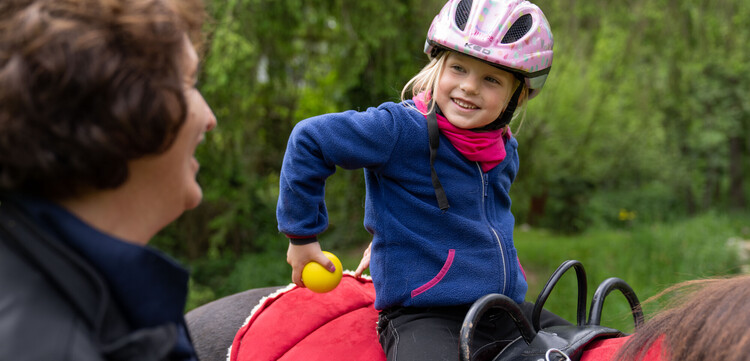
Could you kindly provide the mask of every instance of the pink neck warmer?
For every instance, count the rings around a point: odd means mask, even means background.
[[[479,162],[484,173],[489,171],[503,161],[506,155],[504,147],[504,129],[500,129],[486,132],[475,132],[471,130],[458,128],[451,124],[444,116],[437,114],[438,129],[446,136],[454,147],[465,157],[469,160]],[[427,107],[424,97],[424,93],[420,93],[413,99],[417,108],[422,112],[427,112]]]

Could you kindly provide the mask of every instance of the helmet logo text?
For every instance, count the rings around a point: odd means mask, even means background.
[[[490,55],[491,54],[491,50],[487,49],[475,44],[469,43],[467,43],[469,42],[465,43],[465,48],[468,48],[472,50],[480,52],[486,55]]]

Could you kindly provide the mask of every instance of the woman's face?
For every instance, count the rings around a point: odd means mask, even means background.
[[[468,129],[479,128],[489,124],[498,118],[507,105],[515,83],[515,79],[512,74],[469,56],[454,52],[450,52],[445,60],[441,76],[438,81],[435,98],[438,105],[448,121],[457,128]]]
[[[195,208],[202,199],[202,189],[195,178],[199,169],[199,164],[194,155],[196,148],[204,139],[204,133],[214,128],[217,122],[212,111],[199,91],[195,88],[198,65],[198,56],[191,42],[185,36],[185,45],[181,60],[181,69],[184,77],[183,81],[184,93],[187,104],[187,117],[170,148],[164,153],[135,160],[130,163],[130,171],[131,177],[139,179],[139,186],[146,189],[156,206],[168,208],[163,210],[173,219],[180,215],[184,210]]]

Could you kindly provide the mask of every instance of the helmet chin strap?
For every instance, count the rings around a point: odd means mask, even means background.
[[[523,78],[516,74],[514,74],[516,78],[520,80],[519,84],[516,89],[514,93],[509,101],[507,106],[503,112],[496,120],[489,124],[483,127],[472,129],[475,131],[485,131],[501,129],[510,123],[512,119],[514,113],[517,107],[520,96],[523,89]]]
[[[436,104],[435,107],[427,116],[428,131],[430,150],[430,157],[431,177],[439,208],[444,212],[450,207],[445,191],[439,180],[434,166],[435,158],[436,158],[439,145],[439,128],[437,122],[436,112],[440,112],[440,111]]]

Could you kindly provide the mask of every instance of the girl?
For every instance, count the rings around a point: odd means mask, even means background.
[[[540,8],[526,1],[450,0],[435,18],[428,33],[425,49],[432,61],[404,87],[401,104],[386,103],[362,112],[351,111],[318,116],[300,122],[291,133],[281,171],[277,214],[279,230],[291,239],[286,259],[293,269],[292,279],[298,286],[305,286],[300,274],[305,264],[313,260],[333,270],[333,265],[323,254],[316,237],[327,228],[327,213],[324,201],[325,180],[340,166],[346,169],[364,168],[366,180],[365,228],[374,236],[371,246],[371,272],[377,295],[375,306],[381,313],[378,327],[380,339],[389,360],[454,360],[458,358],[457,339],[463,318],[471,303],[487,293],[502,293],[522,304],[528,287],[512,241],[514,221],[509,191],[518,169],[517,143],[508,126],[517,105],[536,95],[544,83],[552,62],[552,33]],[[510,320],[489,320],[475,351],[486,352],[516,337],[501,324]],[[370,264],[369,249],[357,273]],[[565,321],[550,315],[551,323]],[[402,100],[410,89],[413,99]]]

